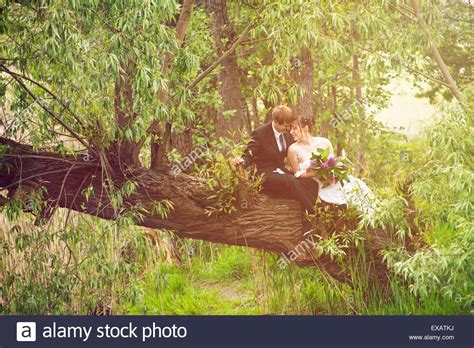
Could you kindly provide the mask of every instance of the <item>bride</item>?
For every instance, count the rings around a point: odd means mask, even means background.
[[[313,137],[312,134],[314,126],[314,121],[312,117],[307,117],[299,116],[292,124],[290,132],[295,142],[288,148],[288,161],[291,167],[291,171],[297,178],[305,178],[314,177],[314,171],[307,172],[311,162],[312,155],[318,153],[318,149],[329,149],[329,157],[335,157],[333,148],[331,143],[327,138],[321,137]],[[319,187],[318,195],[320,200],[326,204],[333,204],[345,210],[348,206],[354,206],[359,212],[370,216],[374,214],[376,209],[377,201],[375,196],[365,183],[361,180],[352,176],[348,176],[350,180],[332,183],[324,183],[317,179]]]

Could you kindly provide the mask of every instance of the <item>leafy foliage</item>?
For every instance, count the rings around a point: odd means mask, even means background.
[[[359,176],[364,176],[382,201],[380,212],[355,226],[353,210],[342,216],[330,209],[319,208],[317,216],[328,229],[318,237],[317,251],[336,260],[362,281],[351,290],[320,273],[291,267],[284,271],[278,269],[276,256],[188,241],[173,249],[175,241],[162,235],[153,239],[133,225],[147,213],[165,219],[178,203],[167,199],[149,204],[124,204],[136,191],[139,183],[130,180],[120,187],[104,181],[109,199],[118,217],[115,224],[61,210],[45,225],[35,227],[30,213],[40,214],[45,207],[41,185],[30,192],[20,190],[11,197],[0,191],[1,201],[9,199],[2,207],[0,278],[2,286],[1,312],[12,314],[92,313],[103,307],[128,313],[218,313],[220,308],[208,304],[213,301],[223,306],[220,313],[233,313],[233,306],[242,306],[238,313],[373,314],[466,313],[473,304],[473,148],[472,27],[468,21],[472,6],[464,1],[422,1],[422,15],[451,72],[470,105],[463,110],[448,102],[453,97],[428,54],[426,35],[420,30],[407,1],[376,1],[252,0],[228,2],[230,20],[235,26],[235,38],[252,22],[252,30],[235,50],[248,130],[261,124],[276,103],[296,105],[307,90],[294,81],[302,66],[301,51],[308,50],[313,67],[311,105],[317,120],[318,133],[329,138],[340,150],[345,149]],[[253,173],[238,173],[228,160],[242,152],[244,146],[225,139],[214,139],[218,117],[229,121],[237,110],[220,111],[222,104],[221,82],[218,78],[221,67],[209,72],[193,89],[187,88],[218,59],[211,29],[213,19],[202,5],[195,5],[183,45],[176,39],[176,22],[181,10],[180,1],[43,0],[3,2],[0,6],[0,129],[2,136],[30,143],[36,148],[89,159],[93,151],[106,151],[118,140],[148,145],[152,139],[164,140],[148,130],[152,123],[171,124],[172,136],[191,129],[191,147],[211,144],[188,169],[205,180],[210,192],[208,214],[229,214],[245,207],[246,202],[238,201],[241,189],[252,195],[260,190],[261,180]],[[390,94],[385,87],[395,77],[408,75],[439,110],[435,123],[415,140],[386,128],[374,119],[377,112],[387,106]],[[392,302],[382,307],[377,296],[368,299],[363,274],[353,266],[364,262],[363,249],[359,253],[360,260],[347,260],[347,251],[377,228],[393,234],[393,244],[383,255],[394,274]],[[252,295],[248,301],[219,301],[220,292],[200,290],[195,302],[193,277],[210,282],[241,280]],[[143,145],[137,154],[143,166],[151,162],[151,149]],[[180,163],[187,154],[176,147],[169,154],[172,163]],[[0,171],[10,174],[3,161],[9,154],[8,146],[0,146]],[[119,122],[118,98],[130,118],[124,124]],[[82,192],[87,202],[97,194],[91,185]],[[162,266],[171,258],[178,265]],[[195,248],[196,256],[187,253]]]
[[[199,168],[199,175],[203,177],[206,181],[206,185],[213,194],[207,197],[214,203],[207,208],[207,214],[225,213],[229,214],[243,208],[250,207],[250,202],[244,201],[239,201],[239,194],[240,190],[245,189],[249,196],[244,199],[251,199],[251,196],[260,191],[262,178],[253,173],[245,171],[239,172],[228,160],[234,158],[243,152],[244,148],[244,144],[234,144],[221,138],[213,147],[215,150],[208,153],[205,159],[207,163]]]
[[[403,275],[411,284],[410,289],[416,294],[428,295],[429,293],[438,292],[443,296],[458,301],[468,308],[473,304],[473,247],[474,226],[472,218],[474,205],[472,192],[473,176],[472,156],[474,143],[469,135],[473,130],[472,118],[455,107],[446,105],[438,120],[427,132],[430,148],[427,162],[417,171],[413,173],[413,181],[411,188],[419,214],[419,218],[425,230],[426,246],[412,254],[402,249],[385,255],[389,262],[399,274]]]

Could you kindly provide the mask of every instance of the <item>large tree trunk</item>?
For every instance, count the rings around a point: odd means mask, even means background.
[[[351,281],[349,275],[343,271],[338,263],[325,256],[317,257],[312,249],[306,247],[301,231],[302,218],[300,205],[296,201],[271,198],[265,195],[258,195],[250,208],[239,210],[235,213],[208,217],[205,212],[206,208],[215,202],[206,198],[211,194],[199,179],[183,174],[175,176],[156,172],[143,168],[136,169],[132,172],[123,173],[116,162],[112,159],[106,169],[98,158],[63,156],[47,152],[34,152],[30,146],[20,144],[4,138],[0,138],[0,144],[6,146],[6,152],[0,165],[0,192],[7,189],[10,198],[19,196],[16,191],[32,192],[40,186],[45,188],[42,199],[48,203],[47,211],[52,211],[57,206],[110,220],[118,219],[119,215],[112,205],[104,185],[106,178],[114,182],[114,188],[121,188],[127,180],[132,180],[138,184],[136,191],[129,197],[124,199],[123,208],[145,208],[152,212],[152,204],[165,200],[173,201],[174,207],[167,218],[142,211],[144,217],[135,224],[150,228],[172,230],[177,236],[225,244],[253,247],[283,255],[300,265],[318,267],[335,278],[347,282]],[[375,255],[371,262],[374,267],[373,278],[380,282],[387,282],[385,267],[378,256],[379,251],[388,246],[390,238],[382,231],[367,237],[366,255]],[[94,192],[87,200],[84,193],[90,186]],[[358,250],[354,248],[348,251],[353,256],[357,256]]]
[[[174,131],[171,135],[171,148],[173,148],[177,150],[182,156],[187,156],[192,150],[192,130],[191,126],[185,128],[183,132],[179,133],[174,133]]]
[[[221,112],[216,121],[216,135],[221,136],[232,137],[237,141],[241,139],[239,130],[244,130],[246,122],[243,110],[243,99],[241,89],[241,71],[237,63],[237,56],[234,50],[221,62],[220,79],[221,83],[219,90],[223,105]],[[236,33],[234,25],[228,20],[227,13],[227,5],[226,0],[207,0],[206,5],[207,9],[211,16],[211,30],[217,52],[217,56],[222,56],[228,49],[231,44],[235,41]]]

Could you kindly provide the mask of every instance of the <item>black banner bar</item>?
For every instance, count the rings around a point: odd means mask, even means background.
[[[85,316],[2,316],[0,320],[0,348],[21,347],[128,347],[148,346],[179,347],[375,347],[417,347],[470,348],[474,346],[472,316],[326,316],[322,317],[298,316],[105,316],[101,317]]]

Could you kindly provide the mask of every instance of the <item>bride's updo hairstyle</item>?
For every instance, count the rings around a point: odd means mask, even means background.
[[[311,135],[313,131],[315,123],[313,117],[309,116],[305,116],[299,115],[297,119],[297,122],[300,127],[301,128],[305,128],[303,127],[308,126],[308,130]]]

